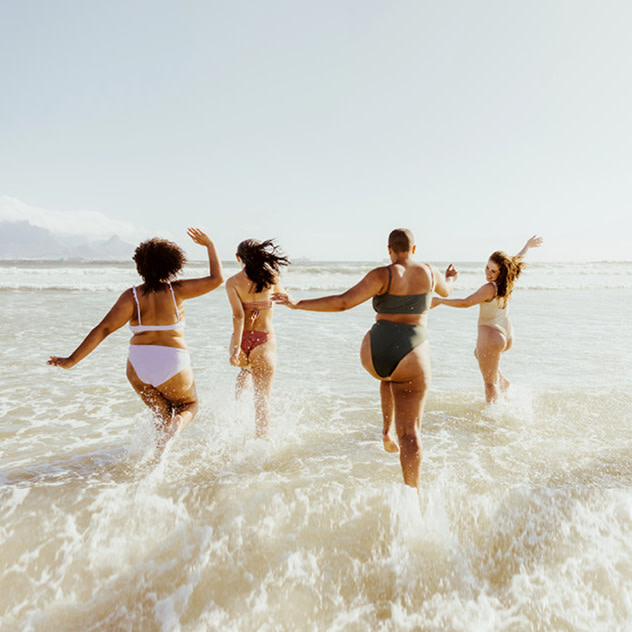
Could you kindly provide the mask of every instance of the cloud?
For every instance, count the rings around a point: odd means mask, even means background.
[[[141,233],[138,228],[129,222],[113,219],[98,211],[63,211],[44,209],[28,205],[14,198],[6,196],[0,196],[0,221],[27,221],[33,225],[50,230],[54,235],[76,237],[85,237],[91,239],[108,239],[115,234],[127,241],[137,242]]]

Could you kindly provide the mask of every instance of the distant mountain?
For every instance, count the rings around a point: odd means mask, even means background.
[[[129,259],[134,251],[134,246],[121,240],[118,236],[114,235],[107,240],[98,241],[86,239],[82,241],[77,241],[76,237],[71,241],[59,235],[55,235],[48,230],[34,225],[27,221],[0,221],[0,259],[85,259],[114,260]]]

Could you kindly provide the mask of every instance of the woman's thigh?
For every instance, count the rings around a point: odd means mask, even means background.
[[[499,331],[493,328],[485,326],[479,326],[478,333],[476,355],[483,377],[493,381],[497,372],[500,360],[500,356],[507,346],[507,341],[504,335]]]
[[[190,367],[181,371],[171,378],[156,388],[168,401],[175,405],[180,405],[195,402],[197,401],[197,394],[194,380],[193,371]]]
[[[250,354],[248,368],[252,375],[255,388],[270,390],[275,371],[277,358],[276,349],[276,341],[272,339],[253,349]]]

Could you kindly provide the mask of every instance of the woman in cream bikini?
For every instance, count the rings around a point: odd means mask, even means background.
[[[519,253],[513,257],[502,251],[496,251],[490,256],[485,269],[486,283],[470,296],[460,299],[433,298],[432,307],[439,305],[446,305],[459,308],[465,308],[480,304],[477,342],[475,353],[485,385],[485,398],[488,403],[496,401],[500,395],[506,391],[510,384],[500,371],[499,367],[501,354],[511,348],[513,341],[513,330],[508,312],[509,301],[515,282],[520,275],[525,265],[523,259],[530,248],[539,247],[542,243],[542,238],[534,235],[526,243]]]
[[[279,268],[289,264],[289,260],[281,254],[272,240],[261,242],[250,239],[241,242],[238,246],[236,254],[237,259],[242,265],[242,270],[228,279],[225,286],[233,313],[233,331],[230,343],[230,364],[242,368],[236,380],[236,397],[240,398],[250,378],[252,377],[255,408],[255,418],[256,434],[257,438],[266,438],[269,427],[269,403],[276,362],[276,344],[272,323],[273,313],[272,292],[283,291],[279,283]]]
[[[419,490],[422,452],[420,432],[422,416],[431,376],[430,350],[426,332],[427,316],[433,291],[444,297],[450,295],[457,270],[450,264],[444,278],[434,266],[413,261],[415,249],[413,234],[407,229],[395,229],[389,235],[388,248],[391,264],[373,269],[358,283],[342,294],[298,301],[283,293],[275,293],[272,299],[293,309],[328,312],[343,311],[354,307],[372,298],[377,321],[363,339],[360,352],[363,366],[374,377],[381,381],[380,389],[383,421],[383,444],[388,452],[399,452],[404,484]],[[393,420],[397,434],[397,440],[392,431]]]
[[[86,337],[69,357],[51,356],[47,364],[70,369],[90,353],[109,335],[128,323],[133,334],[130,342],[127,369],[128,380],[144,402],[155,414],[162,435],[158,445],[162,447],[192,420],[199,408],[189,353],[184,338],[184,320],[183,301],[203,295],[215,289],[223,282],[222,269],[214,244],[204,232],[190,227],[187,232],[194,242],[206,247],[209,261],[209,275],[198,279],[174,280],[186,261],[185,253],[174,243],[156,238],[143,242],[137,247],[133,258],[144,284],[125,291],[103,319]]]

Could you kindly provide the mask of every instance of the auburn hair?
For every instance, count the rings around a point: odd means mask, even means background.
[[[162,284],[173,280],[182,269],[187,260],[184,252],[176,243],[155,237],[141,243],[136,249],[133,256],[137,271],[144,281],[144,292],[149,293],[157,291],[161,288]]]
[[[500,307],[506,307],[508,301],[513,291],[515,282],[518,278],[526,265],[521,257],[509,255],[503,251],[496,251],[488,258],[499,266],[499,274],[496,280],[497,292],[497,297]]]

